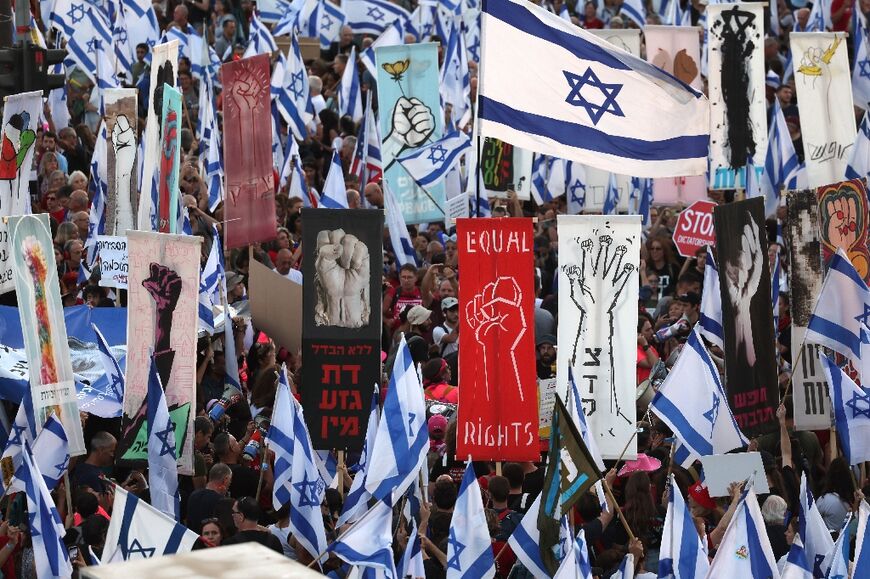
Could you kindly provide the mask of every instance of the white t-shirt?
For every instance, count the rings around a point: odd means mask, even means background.
[[[303,279],[302,272],[296,269],[291,268],[287,274],[284,277],[296,283],[301,285],[303,283]]]
[[[445,336],[449,333],[447,329],[449,326],[446,320],[443,325],[436,326],[433,330],[432,335],[434,344],[440,346],[443,338]],[[443,357],[458,350],[458,338],[457,341],[449,344],[445,344],[441,354]]]

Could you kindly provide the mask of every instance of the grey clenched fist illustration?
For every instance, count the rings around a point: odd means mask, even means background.
[[[329,231],[325,230],[318,233],[316,248],[315,275],[315,289],[317,296],[315,308],[315,321],[317,325],[324,325],[357,328],[368,325],[370,312],[369,297],[370,261],[368,247],[354,235],[345,233],[342,229]]]

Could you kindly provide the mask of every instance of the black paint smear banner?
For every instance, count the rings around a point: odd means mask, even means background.
[[[764,198],[752,199],[716,207],[714,214],[722,303],[727,393],[729,404],[739,426],[746,436],[751,437],[776,429],[775,410],[779,402],[771,294],[771,283],[764,218]]]
[[[302,403],[313,444],[316,449],[362,449],[374,385],[380,381],[381,372],[382,290],[383,261],[382,254],[384,217],[382,210],[360,210],[303,209],[303,280],[302,345],[303,356]]]

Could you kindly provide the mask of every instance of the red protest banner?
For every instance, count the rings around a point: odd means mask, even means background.
[[[269,56],[264,54],[225,64],[220,68],[223,87],[224,157],[227,192],[224,207],[224,217],[227,222],[225,247],[232,248],[275,239],[277,234],[275,215],[273,164],[271,148],[270,79]]]
[[[459,268],[462,273],[459,296],[460,308],[459,407],[457,439],[457,457],[470,455],[476,460],[539,460],[537,391],[534,344],[534,298],[533,227],[530,219],[506,218],[502,219],[457,219]]]

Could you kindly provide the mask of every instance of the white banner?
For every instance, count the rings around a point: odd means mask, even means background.
[[[599,30],[588,30],[588,32],[633,55],[639,57],[641,56],[640,46],[641,48],[640,29],[601,29]]]
[[[710,105],[710,189],[745,188],[745,166],[748,157],[752,156],[755,166],[763,165],[767,149],[767,107],[765,95],[764,38],[763,29],[763,4],[734,3],[730,4],[710,4],[707,9],[709,75],[708,90]],[[723,67],[723,61],[729,64]]]
[[[127,289],[127,279],[129,271],[127,244],[127,238],[123,236],[110,236],[98,235],[97,240],[97,254],[100,260],[100,286],[123,289]]]
[[[156,208],[152,194],[152,180],[156,178],[160,151],[160,117],[162,112],[163,92],[164,84],[176,86],[178,62],[179,41],[173,40],[166,43],[157,45],[153,47],[148,100],[149,104],[144,137],[145,141],[143,163],[142,180],[139,184],[140,191],[137,218],[137,229],[145,231],[156,230]]]
[[[34,146],[38,121],[42,112],[42,91],[36,91],[9,96],[5,101],[2,124],[2,161],[0,161],[0,294],[14,290],[12,259],[9,249],[11,239],[4,217],[31,213],[31,207],[29,191],[29,178],[33,162]]]
[[[789,286],[790,292],[792,381],[792,390],[795,426],[796,430],[816,430],[831,428],[831,419],[828,387],[823,368],[819,362],[819,352],[822,347],[816,344],[804,343],[807,326],[820,292],[824,276],[819,233],[819,209],[815,190],[789,191],[787,197],[788,225],[784,231],[790,250]]]
[[[846,180],[845,173],[857,132],[853,104],[846,35],[842,33],[811,32],[813,33],[791,33],[791,51],[793,56],[795,85],[800,106],[800,123],[809,189]]]
[[[558,274],[560,323],[558,328],[557,377],[560,393],[565,399],[568,381],[567,374],[569,364],[573,366],[574,377],[578,386],[591,431],[596,439],[603,458],[616,459],[632,437],[636,423],[635,395],[636,389],[636,331],[638,290],[637,275],[641,238],[641,216],[559,215],[558,220],[560,265]],[[632,459],[636,457],[636,442],[631,442],[623,458]]]

